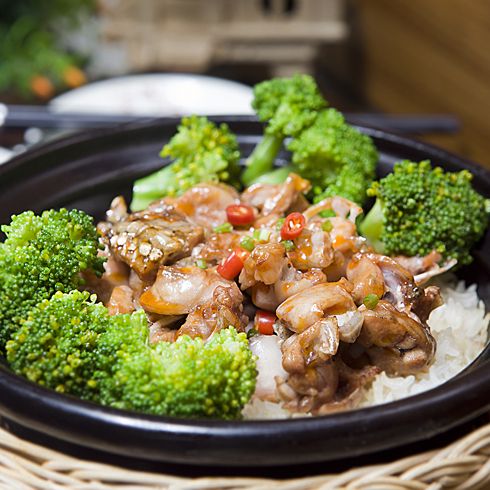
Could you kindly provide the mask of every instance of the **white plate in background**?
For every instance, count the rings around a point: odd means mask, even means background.
[[[5,148],[1,147],[0,148],[0,165],[8,160],[13,156],[13,152]]]
[[[253,95],[250,87],[233,81],[200,75],[188,74],[143,74],[118,77],[89,84],[61,95],[53,99],[50,104],[55,111],[66,112],[82,112],[142,116],[179,116],[193,113],[206,115],[253,114],[251,103]]]

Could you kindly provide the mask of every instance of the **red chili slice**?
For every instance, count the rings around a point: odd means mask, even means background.
[[[276,315],[270,312],[264,311],[259,309],[256,313],[254,323],[254,327],[260,334],[265,335],[270,335],[274,334],[273,326],[277,319]]]
[[[232,225],[237,226],[245,225],[253,223],[255,216],[254,210],[251,206],[244,204],[235,204],[229,205],[226,209],[227,219]]]
[[[306,220],[303,214],[298,212],[293,212],[288,215],[285,219],[284,223],[281,229],[281,238],[284,240],[291,240],[298,237],[301,233],[305,226]]]
[[[239,274],[243,268],[245,261],[249,254],[246,250],[240,249],[235,249],[222,263],[217,266],[217,272],[224,278],[228,280],[232,280],[236,278]]]

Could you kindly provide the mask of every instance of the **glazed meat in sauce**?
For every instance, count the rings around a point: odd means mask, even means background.
[[[172,205],[162,205],[155,209],[149,209],[138,213],[128,214],[122,197],[117,197],[113,202],[111,208],[107,214],[107,222],[100,223],[98,228],[102,236],[103,243],[107,246],[115,259],[126,264],[137,273],[140,278],[153,278],[161,265],[172,263],[179,259],[190,255],[194,247],[203,240],[204,236],[203,228],[192,223],[185,215],[181,213]]]
[[[455,265],[441,262],[441,256],[434,252],[425,257],[389,257],[374,253],[357,231],[356,219],[363,211],[357,205],[341,197],[329,198],[310,206],[304,195],[311,189],[309,182],[291,173],[282,185],[254,184],[240,195],[234,188],[220,184],[203,184],[196,186],[177,198],[166,198],[153,203],[144,211],[130,214],[122,197],[116,198],[99,228],[106,258],[105,273],[101,279],[88,278],[88,287],[100,295],[112,314],[126,313],[142,308],[149,318],[151,342],[172,341],[183,335],[207,339],[219,330],[233,326],[239,331],[247,331],[259,371],[255,398],[278,402],[291,412],[325,414],[355,407],[361,400],[363,391],[382,370],[391,375],[409,375],[428,369],[433,359],[436,346],[427,323],[431,311],[443,303],[438,287],[424,285],[429,278]],[[228,206],[245,207],[249,217],[247,223],[229,223]]]

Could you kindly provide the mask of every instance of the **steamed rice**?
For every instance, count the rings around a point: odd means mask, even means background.
[[[432,312],[428,321],[432,334],[436,340],[437,346],[434,361],[430,368],[427,372],[403,377],[390,377],[383,372],[376,377],[370,388],[365,391],[361,406],[370,406],[390,402],[431,389],[443,383],[463,370],[477,358],[484,348],[487,341],[490,313],[485,314],[485,306],[476,293],[476,285],[472,285],[466,288],[463,281],[457,283],[452,276],[444,280],[440,278],[437,284],[441,289],[444,304]],[[243,412],[245,419],[270,419],[291,417],[290,413],[281,408],[279,404],[254,400],[245,407]]]

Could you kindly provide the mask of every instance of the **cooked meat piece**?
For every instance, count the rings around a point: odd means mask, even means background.
[[[323,230],[326,223],[329,223],[328,227],[331,228],[328,233],[331,245],[334,251],[350,255],[360,250],[365,245],[365,239],[358,236],[356,224],[347,219],[340,217],[321,218],[320,216],[314,216],[308,220],[307,228],[311,230]]]
[[[293,266],[297,269],[305,271],[314,268],[324,269],[330,265],[334,259],[334,253],[329,234],[320,229],[316,230],[305,228],[299,237],[295,239],[295,248],[287,253]]]
[[[295,269],[292,265],[290,265],[283,269],[281,278],[274,284],[274,291],[278,302],[277,306],[288,298],[299,292],[321,283],[325,283],[327,279],[324,273],[319,269],[312,268],[308,271],[303,272]]]
[[[218,285],[214,290],[212,300],[198,305],[189,313],[185,322],[179,329],[176,336],[188,335],[194,338],[199,337],[206,339],[215,333],[223,329],[233,326],[239,331],[244,331],[249,319],[243,313],[243,297],[237,287],[233,284],[234,287]]]
[[[302,290],[310,287],[315,284],[326,281],[326,276],[319,270],[313,270],[304,273],[295,269],[290,264],[282,269],[281,278],[273,284],[267,285],[261,282],[256,283],[250,287],[249,292],[251,296],[252,302],[258,308],[270,311],[274,311],[284,300]]]
[[[246,188],[241,195],[241,200],[245,203],[256,208],[261,211],[266,201],[270,196],[275,194],[279,191],[280,187],[279,185],[267,184],[254,184]]]
[[[276,379],[283,380],[287,379],[287,374],[282,365],[282,355],[280,345],[280,339],[275,335],[255,335],[250,340],[250,348],[257,357],[257,367],[258,373],[254,397],[264,400],[275,402],[279,401],[276,386],[277,382]]]
[[[318,408],[315,413],[317,415],[325,415],[331,413],[353,409],[359,405],[363,395],[363,389],[372,383],[376,375],[380,373],[380,369],[375,366],[365,366],[360,369],[354,369],[345,364],[339,355],[335,357],[334,362],[338,372],[338,386],[335,394],[331,400]]]
[[[155,344],[159,342],[175,342],[177,335],[177,330],[168,328],[163,328],[158,325],[158,323],[155,323],[150,326],[149,331],[150,343]]]
[[[281,276],[283,268],[287,265],[288,261],[284,246],[278,243],[257,244],[249,256],[245,261],[244,266],[239,276],[239,280],[242,289],[246,289],[258,282],[268,285],[276,283]]]
[[[315,415],[320,415],[353,408],[357,406],[362,397],[363,388],[371,383],[374,378],[381,370],[375,366],[365,366],[360,369],[354,369],[346,365],[338,354],[333,357],[337,352],[334,343],[318,341],[321,337],[310,333],[311,327],[301,334],[295,334],[283,343],[283,366],[291,375],[285,380],[278,380],[278,392],[289,410],[300,412],[310,412]],[[312,349],[304,346],[317,345],[323,345],[327,346],[324,351],[329,351],[329,346],[335,347],[330,350],[331,356],[326,352],[322,355],[318,355],[318,350],[314,351],[317,355],[307,355]],[[308,333],[308,341],[301,341],[301,337]],[[312,359],[309,364],[305,359]],[[330,326],[336,325],[334,320]],[[338,346],[338,336],[335,342]]]
[[[125,285],[116,286],[113,290],[107,306],[110,315],[123,314],[127,313],[131,313],[136,310],[133,301],[133,291],[130,287]]]
[[[283,366],[286,371],[291,374],[298,373],[305,373],[308,367],[320,365],[327,361],[336,354],[339,346],[339,332],[336,319],[333,317],[319,320],[299,334],[295,334],[288,338],[282,345],[283,359]]]
[[[189,218],[191,222],[205,229],[210,230],[219,225],[227,221],[226,209],[229,205],[239,203],[239,197],[238,193],[233,187],[220,183],[211,184],[207,183],[203,183],[195,186],[188,190],[181,196],[174,200],[174,205],[177,210]]]
[[[335,281],[345,276],[347,265],[352,255],[363,247],[365,242],[363,238],[358,236],[355,221],[358,215],[362,213],[362,209],[354,203],[341,197],[329,197],[310,207],[303,213],[308,220],[308,228],[321,228],[326,221],[329,221],[332,228],[329,232],[330,241],[333,252],[330,263],[323,269],[330,281]],[[324,219],[317,215],[321,212],[326,210],[333,211],[337,216]]]
[[[248,291],[251,296],[252,303],[258,308],[269,311],[274,311],[280,303],[278,300],[274,290],[274,285],[266,285],[262,283],[256,283]]]
[[[250,288],[253,303],[258,307],[266,310],[273,311],[284,301],[291,296],[297,293],[320,283],[326,282],[326,276],[320,269],[313,269],[303,272],[297,270],[290,264],[283,268],[281,276],[274,284],[268,285],[261,283],[257,283]]]
[[[333,254],[331,262],[324,270],[330,281],[336,281],[346,276],[346,272],[347,266],[353,255],[365,248],[365,239],[357,235],[357,229],[355,224],[348,219],[340,217],[333,217],[325,219],[315,216],[309,221],[308,226],[321,227],[324,222],[328,221],[332,227],[329,233]]]
[[[151,345],[161,341],[172,342],[176,341],[178,329],[174,328],[175,324],[184,319],[184,315],[168,316],[161,316],[150,314],[149,317],[154,318],[152,317],[158,318],[150,324],[149,329],[149,338]]]
[[[363,212],[362,208],[353,202],[341,197],[337,196],[335,197],[329,197],[308,208],[304,213],[305,217],[309,220],[323,211],[329,210],[334,212],[336,216],[354,223],[356,222],[356,218]]]
[[[104,265],[104,272],[101,277],[97,277],[94,273],[89,271],[82,273],[85,283],[84,288],[92,293],[96,294],[99,300],[105,304],[109,301],[114,288],[118,286],[127,285],[129,280],[130,270],[126,264],[116,259],[107,248],[104,250],[99,252],[99,256],[102,256],[106,258]]]
[[[381,300],[373,310],[366,309],[363,311],[364,321],[362,329],[357,342],[365,348],[366,352],[373,364],[389,374],[398,375],[409,375],[424,369],[430,365],[435,352],[435,342],[428,329],[421,323],[404,313],[399,311],[389,302]]]
[[[315,413],[317,409],[332,399],[337,389],[338,383],[338,373],[332,359],[323,364],[318,366],[308,367],[304,373],[300,373],[290,374],[287,380],[277,379],[277,391],[280,397],[284,401],[283,406],[292,412],[306,413],[310,412]]]
[[[362,306],[360,309],[347,311],[344,313],[335,315],[337,322],[339,330],[340,340],[347,343],[354,343],[358,337],[362,328],[363,322],[363,317],[361,311]]]
[[[110,209],[106,212],[107,221],[113,224],[126,219],[128,215],[128,211],[126,203],[123,196],[116,196],[111,203]]]
[[[241,196],[242,201],[259,209],[261,217],[266,217],[270,215],[281,215],[291,211],[302,211],[305,204],[303,196],[310,188],[310,183],[296,174],[291,173],[283,184],[274,185],[270,184],[256,184],[251,186],[244,191]]]
[[[417,316],[424,325],[426,325],[431,312],[436,308],[443,304],[443,300],[440,293],[440,289],[436,286],[429,286],[424,289],[423,294],[418,297],[414,305],[412,310]]]
[[[383,299],[390,301],[400,312],[410,313],[413,305],[422,293],[421,289],[417,287],[410,272],[403,267],[397,262],[389,257],[383,255],[370,253],[363,254],[364,259],[372,262],[378,266],[383,275],[386,294]]]
[[[210,234],[204,242],[198,245],[192,250],[192,259],[203,259],[210,265],[215,265],[230,254],[235,248],[239,247],[240,242],[244,236],[246,232],[234,230],[233,232],[225,233],[216,233]]]
[[[371,260],[364,254],[355,254],[352,258],[347,267],[346,274],[349,281],[351,281],[354,286],[352,295],[357,304],[361,304],[366,296],[370,294],[374,294],[379,298],[383,297],[385,290],[385,282],[383,274],[379,266]]]
[[[329,281],[333,282],[338,281],[343,277],[346,277],[346,270],[352,254],[345,255],[338,251],[334,251],[333,261],[324,271]]]
[[[457,263],[457,259],[449,259],[440,265],[437,264],[428,270],[424,272],[418,274],[414,276],[414,280],[417,285],[422,285],[429,281],[432,278],[442,274],[446,272],[455,267]]]
[[[444,263],[440,264],[442,258],[441,254],[435,251],[431,251],[428,255],[422,257],[418,256],[411,257],[399,256],[393,258],[412,274],[417,285],[421,285],[425,283],[431,278],[446,272],[452,268],[457,264],[457,259],[452,259],[446,260]]]
[[[279,319],[289,328],[295,332],[300,333],[316,322],[328,316],[340,315],[357,309],[350,293],[351,286],[345,279],[335,283],[322,283],[302,291],[286,299],[277,309],[276,313]]]
[[[180,213],[170,206],[158,213],[145,211],[128,215],[123,219],[112,223],[108,222],[100,224],[99,228],[104,242],[110,249],[112,254],[119,260],[126,263],[143,278],[153,277],[160,265],[171,263],[181,258],[191,254],[192,248],[203,239],[203,229],[191,223]],[[118,201],[117,206],[121,206]]]
[[[434,250],[427,255],[422,257],[418,256],[410,257],[403,256],[399,256],[393,257],[399,264],[407,270],[414,276],[421,273],[425,272],[435,266],[440,262],[442,258],[441,254]]]
[[[133,291],[135,300],[139,302],[139,298],[144,291],[151,283],[142,280],[135,271],[131,270],[129,277],[129,285]]]
[[[332,230],[330,231],[330,235],[333,249],[344,254],[351,254],[360,250],[360,249],[364,244],[365,240],[357,235],[357,229],[354,223],[347,219],[339,217],[333,217],[328,219],[332,225]]]
[[[347,277],[354,285],[353,295],[358,305],[366,295],[372,293],[390,302],[400,311],[425,324],[431,311],[442,304],[442,299],[438,288],[431,286],[425,290],[417,286],[411,273],[397,262],[389,257],[372,253],[360,253],[353,256],[347,270]],[[383,288],[386,294],[382,294]]]
[[[177,315],[190,313],[195,307],[209,303],[213,299],[215,290],[219,285],[232,290],[234,297],[240,298],[240,302],[243,301],[243,297],[236,284],[223,278],[213,269],[201,269],[195,266],[180,267],[174,266],[162,266],[159,270],[154,284],[141,295],[140,304],[146,311],[163,315]]]

